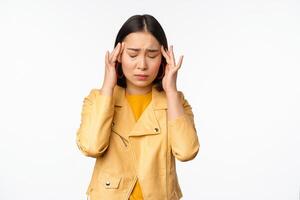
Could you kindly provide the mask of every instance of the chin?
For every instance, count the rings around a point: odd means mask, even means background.
[[[137,82],[139,81],[132,83],[136,86],[141,87],[146,87],[150,85],[152,83],[150,82]]]
[[[130,81],[131,83],[132,84],[138,87],[146,87],[150,85],[151,85],[152,81],[141,81],[133,80],[135,81]]]

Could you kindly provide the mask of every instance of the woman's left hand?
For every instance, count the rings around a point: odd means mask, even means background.
[[[183,55],[181,56],[180,56],[178,64],[176,64],[173,50],[173,46],[172,44],[166,52],[162,44],[161,49],[162,54],[165,58],[167,63],[165,67],[165,73],[163,78],[162,81],[163,88],[166,93],[166,94],[174,92],[177,92],[177,88],[176,84],[177,78],[177,73],[182,64],[183,59]]]

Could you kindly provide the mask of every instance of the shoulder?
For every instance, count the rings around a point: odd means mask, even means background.
[[[185,96],[183,92],[182,91],[178,91],[178,95],[179,95],[181,100],[183,101],[185,98]]]
[[[178,89],[177,93],[180,99],[181,103],[185,106],[189,105],[189,104],[183,91],[179,90]],[[161,92],[163,97],[166,99],[167,99],[167,95],[166,95],[165,91],[163,91]]]
[[[101,89],[97,88],[92,88],[89,93],[88,96],[93,97],[100,95],[101,96],[105,96],[107,95],[102,95],[101,93]],[[116,85],[113,90],[113,96],[122,95],[120,94],[124,93],[124,88],[120,87],[121,86]]]
[[[86,96],[84,97],[90,99],[94,99],[99,93],[100,95],[100,89],[95,88],[91,88],[93,89],[90,89]]]
[[[178,91],[178,94],[182,103],[184,107],[188,107],[186,106],[190,107],[190,105],[183,91]]]
[[[89,93],[90,96],[94,96],[100,94],[101,90],[96,88],[92,88]]]
[[[113,99],[113,96],[106,95],[101,93],[101,89],[97,88],[94,88],[90,89],[90,90],[88,94],[85,98],[85,99],[93,101],[100,99],[103,100],[109,100]]]

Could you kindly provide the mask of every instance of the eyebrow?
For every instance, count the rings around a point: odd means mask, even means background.
[[[146,49],[146,51],[153,52],[157,52],[160,50],[156,49]],[[142,50],[139,48],[126,48],[129,50],[138,51]]]

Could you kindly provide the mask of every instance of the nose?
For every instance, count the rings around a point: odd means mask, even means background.
[[[146,60],[145,57],[142,57],[139,62],[138,65],[138,69],[142,70],[146,70],[147,68]]]

